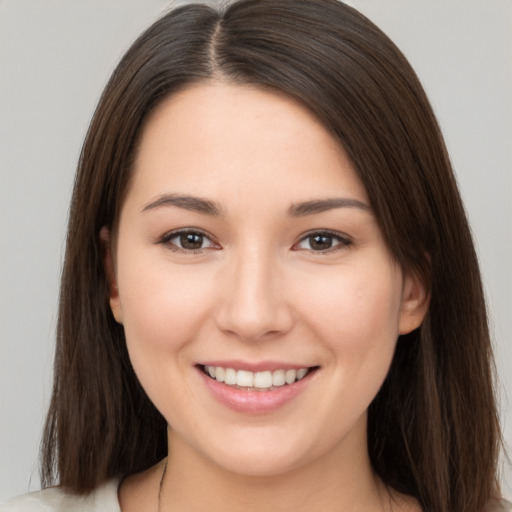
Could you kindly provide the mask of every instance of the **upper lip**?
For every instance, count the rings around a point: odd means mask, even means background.
[[[310,368],[316,365],[304,364],[288,363],[276,361],[267,361],[253,362],[238,360],[209,360],[197,363],[198,366],[208,366],[230,368],[237,370],[243,370],[252,372],[275,371],[280,369],[285,370],[289,370],[293,369],[298,370],[302,368]]]

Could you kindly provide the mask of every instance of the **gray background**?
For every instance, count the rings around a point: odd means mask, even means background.
[[[165,0],[0,0],[0,501],[38,487],[37,458],[41,427],[51,388],[51,367],[59,276],[68,204],[75,166],[85,131],[100,93],[115,64],[137,34],[170,5]],[[349,2],[375,21],[401,48],[416,69],[430,97],[444,132],[477,241],[488,298],[502,393],[501,405],[506,441],[512,446],[512,413],[507,396],[512,397],[512,210],[512,2],[508,0],[353,0]],[[512,475],[507,468],[502,479],[507,495],[512,497]]]

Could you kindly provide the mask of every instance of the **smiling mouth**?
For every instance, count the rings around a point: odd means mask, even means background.
[[[198,365],[200,370],[211,379],[236,389],[241,389],[249,391],[269,391],[291,385],[301,380],[308,375],[319,368],[318,366],[295,369],[278,369],[274,371],[269,371],[253,372],[245,370],[236,370],[232,368],[226,368],[218,366]]]

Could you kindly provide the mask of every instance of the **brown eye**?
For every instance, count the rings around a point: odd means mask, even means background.
[[[302,239],[295,247],[296,249],[307,250],[314,252],[326,252],[351,245],[350,239],[339,234],[328,232],[316,232],[310,234]]]
[[[179,240],[181,248],[189,250],[197,250],[203,248],[204,236],[196,233],[186,233],[179,236]]]
[[[328,249],[333,246],[333,237],[330,235],[317,235],[309,237],[309,244],[311,249],[316,251],[320,251]]]
[[[168,234],[163,237],[160,242],[166,245],[172,250],[186,252],[196,252],[208,249],[218,248],[216,244],[205,234],[203,232],[191,230],[182,230],[180,231],[176,231]]]

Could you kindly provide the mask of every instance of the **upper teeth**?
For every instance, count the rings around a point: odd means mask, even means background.
[[[220,382],[230,385],[234,385],[242,387],[253,387],[263,389],[268,389],[272,387],[278,387],[287,384],[291,384],[303,378],[308,372],[308,368],[294,369],[287,370],[279,369],[272,372],[270,371],[254,372],[243,370],[237,370],[229,368],[210,366],[205,365],[204,369],[210,376]]]

